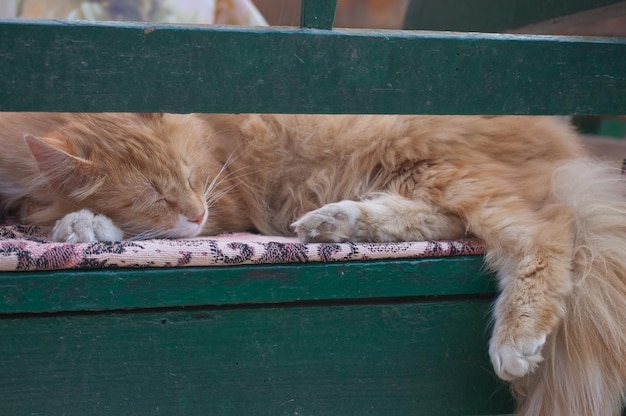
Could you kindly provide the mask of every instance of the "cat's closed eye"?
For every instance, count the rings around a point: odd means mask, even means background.
[[[187,178],[187,182],[190,189],[195,192],[199,193],[203,193],[204,191],[205,181],[203,180],[201,175],[196,172],[192,171]]]

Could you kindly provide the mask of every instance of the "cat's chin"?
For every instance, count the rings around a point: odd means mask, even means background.
[[[208,216],[206,212],[203,217],[200,221],[191,221],[186,217],[180,214],[177,223],[172,229],[167,231],[164,236],[168,238],[191,238],[199,236],[202,232]]]

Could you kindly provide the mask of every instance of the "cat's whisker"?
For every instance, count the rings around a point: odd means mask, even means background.
[[[246,167],[239,168],[233,171],[229,171],[224,177],[220,178],[221,176],[230,166],[236,159],[238,157],[235,153],[240,146],[236,146],[238,147],[231,153],[227,159],[223,164],[221,168],[210,183],[208,176],[205,185],[205,196],[210,192],[217,186],[226,179],[238,171],[246,169]]]
[[[247,175],[233,176],[237,171],[233,171],[221,178],[218,176],[215,177],[211,183],[206,189],[204,193],[205,199],[219,186],[228,181],[239,179]]]
[[[230,172],[226,175],[217,181],[214,180],[207,190],[209,192],[213,191],[216,187],[224,183],[229,181],[238,180],[246,177],[256,172],[257,171],[248,171],[241,174],[235,175],[241,171],[247,170],[245,168],[241,168],[234,171]]]
[[[211,194],[206,197],[207,206],[210,207],[225,195],[226,195],[233,189],[239,186],[241,184],[235,183],[231,185],[220,190],[216,192],[212,192]]]
[[[232,158],[233,154],[231,153],[229,157],[218,172],[211,181],[209,184],[209,176],[205,182],[205,190],[204,195],[206,200],[208,194],[220,183],[225,179],[220,177],[229,167],[233,160]],[[229,171],[229,174],[225,176],[228,177],[231,173]]]
[[[205,199],[207,202],[217,200],[215,190],[216,188],[231,181],[235,181],[235,184],[226,188],[222,189],[219,194],[219,198],[227,192],[238,186],[243,186],[241,179],[253,174],[257,172],[257,170],[244,172],[243,174],[236,175],[237,172],[247,169],[245,168],[241,168],[234,171],[230,172],[218,181],[214,179],[210,186],[206,190],[204,194]]]
[[[227,190],[226,192],[221,192],[212,196],[207,202],[207,209],[209,209],[209,216],[212,213],[217,203],[222,197],[228,194]]]
[[[153,239],[162,238],[163,232],[159,230],[147,230],[137,233],[131,233],[135,235],[133,235],[128,238],[128,240],[133,241],[137,241]]]

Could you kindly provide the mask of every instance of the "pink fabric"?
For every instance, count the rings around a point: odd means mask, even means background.
[[[225,234],[211,237],[171,240],[162,239],[135,241],[72,244],[51,242],[47,240],[50,229],[43,227],[15,225],[0,226],[0,271],[112,268],[170,267],[181,266],[212,266],[306,262],[320,262],[402,258],[440,257],[483,254],[483,248],[477,240],[408,242],[402,243],[346,243],[302,244],[295,238],[264,236],[245,233]]]

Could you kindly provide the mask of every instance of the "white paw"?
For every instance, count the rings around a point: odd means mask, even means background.
[[[103,215],[97,215],[88,209],[84,209],[69,214],[57,221],[53,229],[51,237],[53,241],[73,243],[108,241],[121,241],[123,238],[123,231],[116,227],[110,219]]]
[[[342,242],[354,240],[358,220],[361,214],[360,210],[355,201],[342,201],[337,203],[328,204],[316,210],[309,212],[291,225],[301,240],[307,242]]]
[[[497,337],[495,336],[490,340],[489,352],[493,367],[499,377],[504,380],[511,380],[522,377],[533,372],[543,359],[541,353],[542,348],[546,341],[546,337],[542,336],[534,339],[518,340],[514,343],[510,342],[501,343],[497,341]]]

